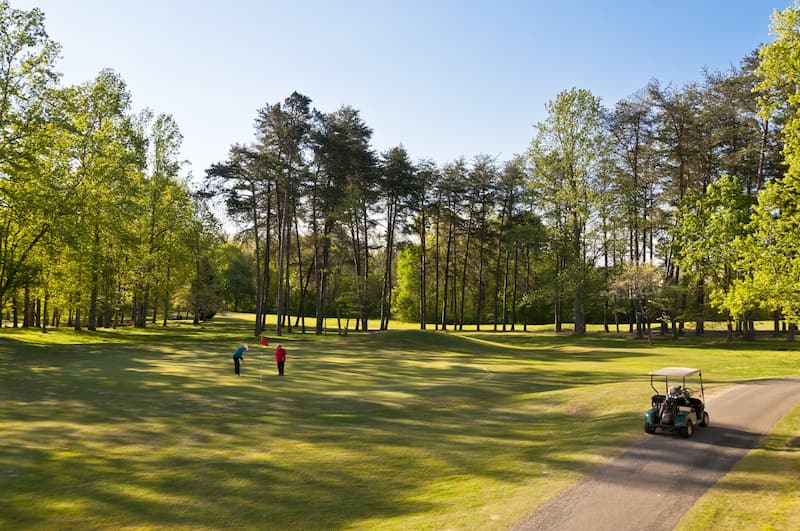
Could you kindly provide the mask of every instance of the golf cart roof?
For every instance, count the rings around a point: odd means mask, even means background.
[[[664,376],[681,377],[685,377],[700,373],[702,370],[694,368],[676,367],[665,367],[649,373],[652,376]]]

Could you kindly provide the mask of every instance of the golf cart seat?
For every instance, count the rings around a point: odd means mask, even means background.
[[[691,398],[687,401],[689,401],[689,406],[695,411],[698,418],[702,418],[703,413],[705,408],[703,401],[699,399],[695,398]]]
[[[654,394],[651,398],[651,407],[656,409],[660,408],[661,405],[664,401],[666,397],[662,394]]]

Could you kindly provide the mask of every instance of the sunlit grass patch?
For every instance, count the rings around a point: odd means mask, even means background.
[[[701,498],[698,502],[682,519],[677,529],[759,529],[796,530],[800,517],[800,406],[780,420],[758,447],[745,456],[736,466]]]

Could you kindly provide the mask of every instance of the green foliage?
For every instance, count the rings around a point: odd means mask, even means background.
[[[233,311],[253,311],[255,303],[255,297],[254,272],[251,262],[239,246],[228,243],[221,247],[217,257],[218,267],[221,277],[221,294],[223,305]]]
[[[643,315],[643,322],[648,323],[653,319],[661,319],[667,305],[667,301],[663,296],[662,288],[664,283],[664,274],[651,264],[627,264],[615,279],[613,286],[619,296],[636,302],[637,310]]]
[[[599,98],[594,97],[587,89],[573,89],[557,94],[557,98],[546,105],[548,115],[546,120],[536,125],[537,133],[530,146],[529,158],[533,168],[531,187],[534,198],[539,204],[548,219],[556,227],[562,227],[566,232],[565,239],[580,237],[591,213],[597,167],[603,149],[605,137],[602,127],[602,110]],[[571,232],[576,227],[580,231],[576,234]]]
[[[797,237],[800,218],[798,207],[800,199],[800,180],[788,174],[784,179],[768,183],[764,190],[758,194],[758,203],[754,209],[751,225],[752,233],[737,246],[741,253],[740,270],[745,272],[744,278],[735,283],[735,290],[728,303],[732,306],[737,305],[739,309],[756,304],[771,310],[780,310],[789,322],[800,323],[800,291],[797,284],[800,273],[800,242]]]
[[[601,165],[606,148],[605,131],[603,127],[603,110],[599,100],[587,90],[574,88],[557,94],[557,98],[547,104],[548,117],[536,126],[537,132],[529,150],[529,158],[533,168],[530,183],[532,196],[550,227],[556,251],[556,271],[572,277],[575,283],[574,298],[575,334],[585,333],[585,308],[587,283],[592,265],[588,252],[587,229],[591,216],[595,213]],[[559,277],[556,282],[563,283],[564,279]]]
[[[797,236],[800,225],[800,106],[800,89],[796,81],[800,75],[800,7],[796,4],[781,12],[774,12],[772,29],[775,40],[761,49],[759,73],[763,80],[759,87],[763,96],[764,114],[769,115],[778,109],[786,121],[783,130],[785,160],[788,166],[785,176],[767,184],[764,190],[759,193],[751,224],[752,235],[745,239],[739,247],[742,253],[741,269],[746,272],[744,278],[737,282],[727,304],[740,310],[754,303],[769,309],[781,311],[788,321],[797,324],[800,320],[800,290],[797,285],[800,274],[800,241]]]
[[[744,191],[739,179],[734,176],[724,175],[708,187],[705,194],[690,193],[678,211],[676,226],[673,231],[678,253],[676,261],[694,282],[701,281],[710,291],[711,302],[715,307],[728,310],[734,318],[744,318],[743,307],[725,302],[733,282],[739,277],[740,248],[736,243],[746,236],[752,200]]]
[[[418,246],[407,245],[402,248],[397,257],[397,291],[393,300],[393,312],[400,320],[409,321],[419,321],[419,315],[419,255],[420,251]]]
[[[215,259],[215,255],[223,240],[219,226],[212,214],[203,203],[195,201],[192,219],[188,227],[187,236],[187,243],[189,250],[193,269],[188,294],[186,298],[187,303],[193,314],[194,324],[198,324],[202,320],[209,319],[221,310],[222,288],[223,280],[219,271],[219,262]]]
[[[44,326],[68,315],[75,327],[111,326],[122,321],[122,313],[129,310],[142,327],[151,307],[161,305],[165,320],[175,291],[189,282],[192,272],[187,232],[195,213],[187,186],[178,180],[181,134],[175,121],[165,113],[154,118],[148,110],[135,117],[130,110],[131,96],[122,77],[110,69],[102,70],[92,81],[61,89],[53,66],[60,47],[46,36],[43,14],[37,9],[26,11],[12,9],[6,1],[0,2],[0,61],[4,66],[0,71],[0,227],[0,303],[24,294],[24,326],[32,326],[33,304],[37,306],[36,326]]]
[[[54,122],[52,101],[57,79],[54,64],[59,52],[59,46],[48,37],[44,27],[44,15],[38,8],[27,11],[11,8],[7,1],[1,1],[0,7],[0,85],[0,305],[8,300],[14,290],[22,285],[19,275],[23,274],[42,240],[56,223],[66,207],[66,200],[70,193],[68,184],[63,181],[65,167],[55,160],[55,153],[60,144],[61,129]]]
[[[762,80],[758,86],[762,99],[762,114],[767,117],[778,111],[785,120],[783,134],[785,142],[784,153],[790,172],[796,176],[800,169],[800,88],[796,82],[800,77],[800,7],[796,1],[794,6],[787,7],[784,11],[774,11],[771,28],[774,41],[762,47],[759,52],[760,61],[758,72]]]

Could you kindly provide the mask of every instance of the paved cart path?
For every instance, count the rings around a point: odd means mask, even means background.
[[[706,405],[710,416],[710,426],[697,428],[690,439],[659,433],[634,446],[594,474],[588,476],[515,527],[519,530],[615,530],[672,530],[683,515],[709,487],[730,470],[737,461],[753,448],[781,417],[800,402],[800,378],[787,378],[755,381],[737,385],[709,398]]]

